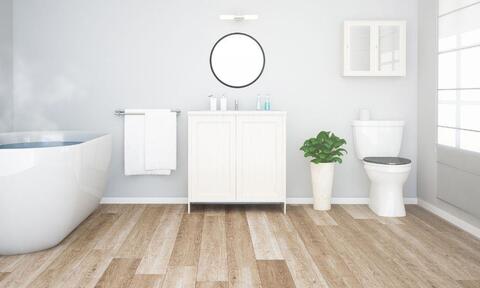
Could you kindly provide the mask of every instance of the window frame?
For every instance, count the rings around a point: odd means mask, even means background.
[[[440,88],[440,65],[438,65],[437,80],[436,111],[437,139],[436,143],[439,148],[446,147],[463,151],[467,151],[475,153],[480,153],[480,151],[474,151],[462,148],[462,139],[461,135],[463,131],[478,133],[480,133],[480,129],[473,129],[461,127],[461,107],[467,104],[472,105],[480,105],[480,96],[478,101],[465,101],[461,99],[462,91],[471,91],[480,90],[480,87],[461,87],[460,81],[461,77],[461,73],[460,69],[456,69],[456,87]],[[438,64],[440,64],[440,56],[443,54],[452,53],[452,52],[456,53],[456,68],[461,67],[461,51],[471,49],[480,48],[480,43],[472,45],[462,46],[460,37],[456,37],[456,48],[443,50],[440,50],[440,22],[443,17],[480,5],[480,1],[476,1],[466,5],[441,14],[440,13],[440,9],[437,10],[437,57]],[[455,104],[456,115],[455,126],[444,125],[440,125],[439,112],[441,104]],[[448,129],[455,130],[455,141],[454,146],[439,143],[440,138],[439,131],[441,129]],[[440,100],[440,95],[441,91],[455,91],[455,100]]]

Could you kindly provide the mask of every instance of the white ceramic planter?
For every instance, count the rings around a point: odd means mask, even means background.
[[[314,209],[323,211],[330,210],[331,206],[331,201],[332,191],[334,176],[334,163],[324,163],[316,164],[311,162],[310,164],[312,183],[313,194],[314,200]]]

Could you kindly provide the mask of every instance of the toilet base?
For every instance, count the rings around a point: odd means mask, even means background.
[[[403,197],[403,185],[386,185],[372,184],[370,190],[369,208],[376,214],[383,217],[402,217],[406,216],[405,207]]]
[[[376,214],[383,217],[404,217],[406,215],[403,197],[403,186],[407,179],[411,168],[411,164],[399,165],[389,165],[368,163],[364,162],[364,167],[370,183],[369,208]]]

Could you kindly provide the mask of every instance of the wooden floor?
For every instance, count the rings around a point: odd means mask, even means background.
[[[241,287],[419,287],[480,287],[480,241],[416,206],[407,206],[407,217],[400,219],[377,218],[366,206],[358,205],[334,206],[328,213],[315,211],[309,206],[288,206],[287,216],[283,214],[280,207],[260,206],[194,206],[192,214],[188,215],[183,205],[103,205],[58,246],[46,251],[20,256],[0,257],[0,287],[195,287],[200,288]]]

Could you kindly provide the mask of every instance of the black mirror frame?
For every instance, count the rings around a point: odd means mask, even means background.
[[[230,33],[223,36],[218,40],[216,42],[211,50],[210,55],[209,61],[210,63],[210,68],[214,76],[219,82],[228,87],[233,88],[244,88],[249,86],[256,82],[260,77],[263,73],[265,66],[266,59],[264,50],[260,43],[253,37],[252,36],[245,33],[239,32],[232,32],[234,33]],[[263,58],[263,63],[262,68],[258,76],[251,82],[245,85],[240,86],[236,86],[230,85],[222,81],[216,74],[213,68],[212,63],[212,58],[213,52],[219,42],[223,40],[223,39],[233,35],[241,35],[246,36],[250,38],[256,42],[260,48]]]

